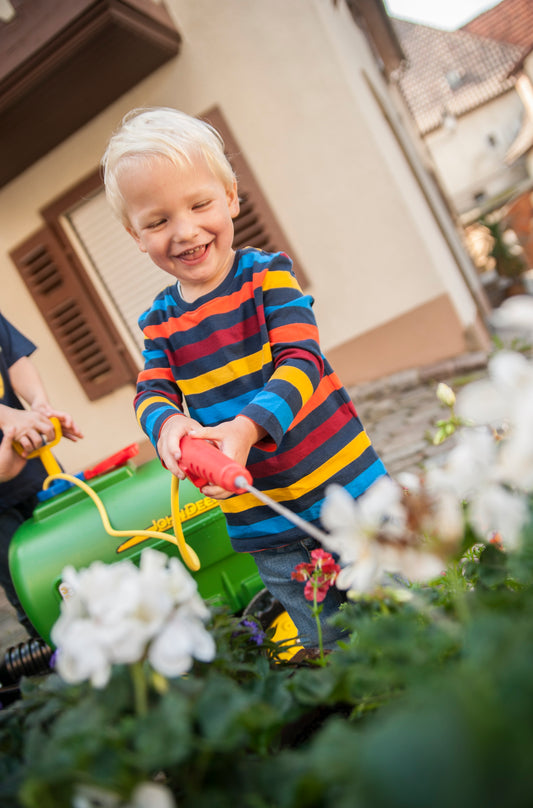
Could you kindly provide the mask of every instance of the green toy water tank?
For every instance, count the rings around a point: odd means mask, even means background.
[[[163,539],[135,536],[135,530],[153,530],[173,535],[170,492],[171,476],[156,459],[141,466],[127,465],[92,480],[89,484],[102,501],[114,530],[131,530],[133,538],[119,538],[111,536],[106,532],[96,505],[84,491],[74,487],[38,505],[32,517],[19,527],[10,544],[9,565],[15,588],[22,606],[37,631],[46,642],[50,642],[50,631],[60,612],[62,570],[69,564],[80,570],[98,559],[108,564],[127,557],[137,563],[144,548],[149,546],[180,558],[176,545]],[[263,587],[251,555],[232,551],[224,516],[215,500],[204,497],[189,480],[180,482],[180,517],[186,541],[197,553],[202,567],[193,574],[203,599],[226,604],[237,614]]]

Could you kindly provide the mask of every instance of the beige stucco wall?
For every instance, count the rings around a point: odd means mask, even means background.
[[[525,178],[526,172],[521,162],[510,167],[505,162],[505,155],[520,130],[524,109],[517,91],[511,90],[492,101],[457,119],[449,130],[443,127],[426,136],[426,143],[433,157],[441,181],[460,214],[476,208],[475,194],[482,191],[486,194],[485,201],[497,196]],[[488,138],[495,140],[493,146]]]
[[[133,418],[131,386],[92,404],[86,399],[6,253],[41,225],[37,211],[96,167],[108,137],[124,113],[134,106],[165,104],[198,114],[216,104],[221,108],[266,195],[280,219],[310,280],[324,348],[332,351],[366,333],[399,320],[445,297],[454,313],[452,345],[461,345],[461,330],[470,328],[478,316],[475,306],[408,163],[370,88],[387,102],[384,84],[363,36],[354,25],[342,0],[336,5],[330,0],[168,0],[167,4],[184,39],[180,55],[135,88],[0,192],[0,271],[2,279],[1,311],[40,345],[36,360],[56,405],[71,411],[85,430],[86,440],[75,446],[63,441],[56,453],[73,472],[142,437]]]

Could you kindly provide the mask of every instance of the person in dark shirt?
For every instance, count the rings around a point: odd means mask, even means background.
[[[54,438],[54,428],[50,418],[58,418],[64,436],[74,441],[84,437],[69,414],[52,407],[40,376],[30,357],[36,349],[35,344],[14,327],[1,313],[0,316],[0,583],[8,599],[17,611],[18,619],[31,635],[32,629],[19,603],[9,571],[8,560],[9,547],[12,537],[19,526],[32,515],[37,501],[36,497],[48,473],[39,458],[26,459],[28,454]],[[12,444],[15,439],[23,449],[22,456],[13,451]]]

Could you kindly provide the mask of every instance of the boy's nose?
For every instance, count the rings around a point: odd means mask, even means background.
[[[191,240],[197,232],[197,228],[192,217],[185,216],[175,220],[173,223],[173,231],[172,236],[174,241],[178,243],[186,242]]]

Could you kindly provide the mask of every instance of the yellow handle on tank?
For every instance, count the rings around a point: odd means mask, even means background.
[[[27,459],[40,458],[48,474],[51,475],[61,473],[61,468],[50,449],[58,443],[62,436],[62,431],[60,422],[55,416],[49,419],[54,427],[54,438],[50,441],[44,442],[42,446],[34,450],[26,456]],[[17,441],[13,441],[13,447],[17,453],[22,455],[24,451],[22,445]]]

